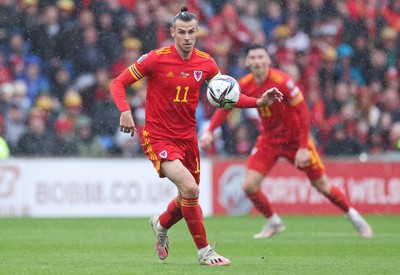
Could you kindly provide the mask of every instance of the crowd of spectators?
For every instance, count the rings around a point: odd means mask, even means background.
[[[11,156],[77,156],[90,157],[119,156],[128,157],[141,155],[140,140],[118,132],[119,113],[110,96],[109,83],[145,52],[173,43],[168,30],[173,17],[184,4],[199,17],[200,29],[196,47],[211,54],[223,73],[239,78],[247,73],[244,63],[244,47],[251,42],[265,45],[272,56],[274,65],[291,75],[303,92],[312,116],[312,135],[321,154],[327,156],[349,156],[364,153],[377,155],[400,150],[400,35],[400,0],[217,0],[0,0],[0,136],[7,142]],[[233,111],[217,133],[220,137],[215,147],[208,155],[248,155],[257,133],[255,110]],[[129,88],[128,96],[139,132],[144,120],[145,80],[141,80]],[[207,101],[203,92],[198,109],[198,132],[204,129],[214,109]]]

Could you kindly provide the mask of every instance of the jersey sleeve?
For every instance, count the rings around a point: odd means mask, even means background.
[[[117,77],[113,80],[110,86],[110,91],[114,100],[114,101],[118,108],[120,112],[126,111],[131,109],[127,101],[126,94],[126,88],[147,75],[149,75],[151,66],[148,65],[151,63],[151,58],[148,58],[150,54],[146,54],[141,57],[133,64],[129,67]]]
[[[298,136],[299,134],[299,147],[307,147],[309,134],[311,125],[311,119],[309,110],[306,103],[302,92],[299,87],[295,84],[293,80],[288,77],[283,83],[281,88],[284,93],[284,97],[287,101],[291,108],[294,108],[295,112],[298,113],[300,126]]]
[[[294,107],[297,113],[299,114],[301,126],[299,129],[299,147],[306,148],[308,144],[308,140],[311,124],[311,122],[310,113],[306,104],[304,100],[298,104]]]
[[[239,79],[238,82],[241,90],[241,94],[240,95],[239,100],[235,105],[234,107],[237,108],[256,108],[258,107],[256,103],[258,98],[250,96],[248,96],[247,82],[251,76],[250,74],[247,75]]]
[[[257,104],[257,98],[247,96],[241,93],[238,102],[233,106],[236,108],[254,108],[258,107]]]
[[[212,116],[210,122],[208,129],[211,133],[212,132],[222,124],[225,120],[232,109],[216,109],[216,110]]]
[[[214,78],[219,75],[221,75],[220,69],[219,68],[215,61],[212,57],[210,57],[211,61],[210,62],[210,71],[209,78],[205,81],[208,83]]]
[[[110,91],[114,100],[114,101],[118,108],[121,113],[125,111],[130,110],[130,107],[127,101],[126,97],[126,93],[125,89],[136,81],[131,74],[128,68],[116,78],[113,80],[110,86]]]

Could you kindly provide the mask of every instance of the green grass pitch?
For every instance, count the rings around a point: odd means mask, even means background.
[[[19,218],[0,218],[0,274],[235,274],[336,274],[400,274],[400,216],[366,216],[374,231],[374,238],[362,240],[344,216],[283,216],[286,226],[286,231],[269,239],[253,240],[252,236],[260,229],[265,221],[259,216],[227,217],[212,217],[204,219],[209,240],[218,242],[217,251],[231,260],[231,265],[226,267],[217,267],[199,266],[197,259],[196,250],[183,220],[170,230],[170,257],[165,261],[159,261],[154,252],[154,236],[146,218],[41,219]]]

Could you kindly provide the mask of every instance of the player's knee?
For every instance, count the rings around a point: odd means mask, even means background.
[[[312,185],[321,193],[324,194],[328,194],[330,191],[330,185],[326,178],[324,177],[322,177],[316,180],[311,181]]]
[[[248,195],[252,194],[257,191],[258,188],[257,185],[254,184],[250,182],[244,182],[242,185],[242,189],[246,195]]]
[[[189,184],[191,185],[186,185],[182,187],[180,191],[184,197],[187,197],[194,198],[199,196],[199,189],[198,185],[194,184]]]

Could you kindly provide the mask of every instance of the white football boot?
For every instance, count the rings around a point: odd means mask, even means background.
[[[153,230],[156,237],[155,251],[160,260],[164,260],[168,257],[169,247],[169,242],[168,235],[166,231],[164,232],[156,228],[159,221],[159,216],[154,216],[152,217],[151,217],[149,222]]]
[[[226,258],[216,253],[214,249],[215,249],[216,243],[213,244],[215,245],[208,247],[210,248],[203,253],[204,254],[199,255],[199,261],[201,265],[216,266],[226,266],[230,264],[230,261]]]
[[[360,236],[364,238],[371,238],[372,236],[372,230],[370,226],[366,221],[359,213],[358,211],[353,208],[350,208],[347,214],[348,217],[351,222],[357,230],[358,231]]]
[[[282,232],[286,229],[284,223],[279,216],[275,213],[268,219],[268,220],[260,232],[254,235],[253,238],[256,239],[268,238],[274,235]]]

